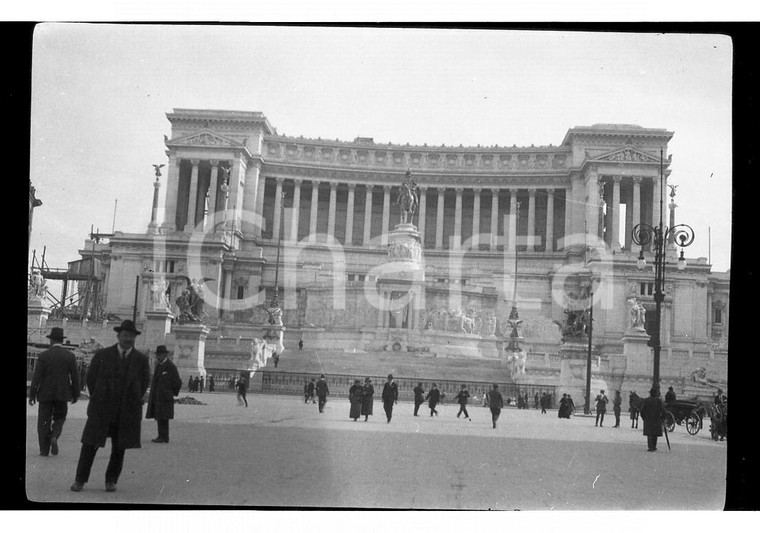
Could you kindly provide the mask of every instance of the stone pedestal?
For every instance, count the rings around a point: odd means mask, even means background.
[[[566,342],[560,347],[559,352],[562,357],[560,368],[559,384],[557,400],[566,393],[572,396],[577,409],[582,411],[585,400],[585,395],[588,367],[588,342]],[[598,351],[592,346],[592,373],[590,383],[592,401],[594,396],[594,391],[610,389],[606,380],[598,375],[594,376],[593,371],[595,365],[598,373]]]
[[[178,369],[181,380],[183,384],[187,383],[189,376],[205,376],[205,343],[210,330],[209,328],[201,324],[189,323],[191,324],[176,325],[172,330],[174,338],[173,346],[168,346],[169,349],[174,352],[173,360]]]
[[[44,332],[47,328],[47,321],[50,314],[50,309],[45,308],[41,300],[37,299],[28,300],[27,323],[27,329],[29,333],[34,331],[39,332]]]
[[[424,271],[421,266],[422,250],[419,232],[413,224],[403,223],[397,225],[388,235],[388,261],[382,265],[382,271],[378,277],[377,288],[380,295],[377,326],[382,329],[420,331],[424,325],[420,324],[420,314],[424,309],[422,298],[424,286]]]
[[[168,311],[162,310],[154,310],[152,311],[146,311],[145,331],[143,333],[142,345],[149,350],[154,350],[159,345],[168,345],[166,337],[171,331],[171,326],[174,315]]]
[[[283,342],[285,329],[280,320],[280,324],[268,325],[264,335],[264,339],[271,350],[276,352],[282,354],[285,348]]]
[[[647,345],[650,337],[643,329],[634,329],[627,332],[622,338],[623,344],[623,354],[626,360],[626,376],[639,376],[646,375],[651,376],[653,370],[652,366],[653,362],[652,348]]]

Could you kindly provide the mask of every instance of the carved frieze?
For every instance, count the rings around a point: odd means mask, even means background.
[[[208,146],[231,147],[240,148],[240,143],[234,141],[210,132],[200,132],[186,137],[175,140],[168,140],[166,144],[182,146]]]

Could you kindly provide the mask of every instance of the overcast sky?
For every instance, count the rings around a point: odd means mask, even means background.
[[[727,36],[690,34],[641,34],[439,29],[405,29],[53,24],[38,26],[34,37],[31,133],[31,179],[43,204],[35,212],[30,251],[46,248],[46,261],[55,268],[77,259],[92,226],[101,231],[145,232],[150,221],[154,175],[152,163],[167,163],[163,135],[172,136],[166,114],[176,107],[262,111],[280,134],[348,140],[362,135],[383,142],[440,145],[559,145],[569,128],[600,123],[623,123],[673,130],[670,184],[677,184],[677,223],[689,223],[697,233],[695,243],[685,251],[687,258],[711,257],[715,272],[730,269],[732,152],[731,115],[732,42]]]

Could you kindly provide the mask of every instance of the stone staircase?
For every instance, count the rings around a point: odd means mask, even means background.
[[[270,358],[261,370],[289,373],[386,377],[390,372],[397,378],[429,380],[445,380],[467,382],[489,382],[512,383],[508,369],[497,359],[441,357],[427,356],[412,352],[354,352],[319,350],[287,350],[280,357],[278,366],[275,370],[274,361]]]

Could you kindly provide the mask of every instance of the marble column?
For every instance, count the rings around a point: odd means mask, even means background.
[[[481,193],[481,189],[475,188],[473,191],[474,194],[473,199],[473,213],[472,234],[471,245],[472,249],[477,250],[479,249],[480,239],[480,215]]]
[[[535,251],[536,231],[535,219],[536,203],[536,189],[531,187],[528,191],[529,195],[528,206],[528,217],[527,240],[527,251],[531,252]]]
[[[419,187],[419,206],[418,225],[418,229],[420,236],[421,242],[421,246],[424,250],[425,245],[426,209],[427,187]]]
[[[259,176],[255,204],[255,214],[260,218],[260,223],[255,225],[255,234],[260,237],[266,223],[263,216],[263,211],[265,191],[266,177],[264,176]],[[230,194],[232,194],[233,189],[237,186],[232,180],[230,183]]]
[[[294,242],[298,240],[298,231],[300,216],[300,200],[302,179],[296,179],[294,182],[294,188],[293,207],[291,217],[291,225],[290,240]]]
[[[177,231],[176,222],[180,166],[181,160],[177,158],[174,153],[169,153],[169,159],[168,178],[165,202],[164,222],[163,227],[169,232]]]
[[[354,213],[355,193],[355,184],[349,182],[348,187],[347,205],[346,220],[346,228],[344,241],[344,245],[352,246],[353,234],[353,225],[354,221],[353,217]]]
[[[662,190],[661,190],[659,177],[651,178],[652,184],[652,215],[650,224],[654,227],[658,227],[661,219],[660,214],[660,203]],[[668,225],[666,210],[663,206],[662,219],[663,227]]]
[[[462,198],[463,188],[457,187],[455,190],[456,195],[455,204],[455,215],[454,228],[453,249],[458,249],[461,247],[462,219]]]
[[[620,228],[620,185],[622,178],[621,176],[613,176],[612,200],[611,213],[611,229],[610,246],[615,251],[619,251],[621,247],[619,238]]]
[[[230,180],[230,193],[228,206],[230,206],[230,218],[228,221],[230,228],[234,231],[240,230],[242,218],[243,200],[243,194],[245,182],[245,177],[246,167],[237,152],[232,162],[232,168]],[[263,208],[263,186],[261,190],[262,203]]]
[[[274,240],[278,240],[280,235],[282,199],[283,178],[276,178],[276,188],[274,202],[273,222],[272,239]]]
[[[383,185],[383,202],[382,223],[381,242],[383,246],[388,245],[388,235],[390,220],[390,201],[391,185]]]
[[[208,223],[212,229],[215,227],[217,222],[217,200],[218,180],[219,160],[211,160],[211,172],[209,188],[209,204]]]
[[[443,235],[444,213],[444,189],[439,187],[437,191],[437,207],[435,247],[437,249],[443,249]]]
[[[310,211],[310,218],[309,237],[308,239],[310,243],[316,242],[317,227],[318,205],[319,188],[320,182],[315,180],[316,181],[312,181],[312,187]]]
[[[330,191],[328,213],[328,225],[327,232],[330,237],[335,237],[336,200],[337,200],[337,183],[331,181],[330,186]]]
[[[366,185],[365,202],[364,224],[362,245],[366,247],[370,246],[371,234],[372,208],[373,198],[373,185],[370,184]]]
[[[632,220],[632,228],[641,223],[641,211],[640,190],[642,179],[641,177],[633,177],[633,197]],[[632,242],[631,247],[632,252],[638,253],[641,247]]]
[[[185,227],[185,233],[190,233],[194,231],[195,225],[196,209],[197,205],[198,183],[198,172],[200,160],[196,159],[191,160],[192,166],[190,189],[188,201],[188,216]]]
[[[554,196],[555,188],[549,188],[546,190],[547,194],[546,230],[546,237],[545,235],[546,242],[545,251],[550,252],[554,251]]]
[[[586,177],[586,187],[585,232],[588,235],[597,236],[599,231],[599,186],[598,175],[593,166],[589,171]]]
[[[569,241],[567,238],[573,231],[573,220],[572,216],[573,196],[573,188],[564,188],[565,194],[564,221],[565,220],[562,250],[567,250],[569,247]]]
[[[508,234],[508,241],[505,247],[510,253],[515,253],[517,249],[517,233],[519,213],[518,211],[517,198],[518,189],[511,188],[509,189],[510,195],[510,206],[509,217],[510,223],[508,231],[504,227],[505,238]]]
[[[492,194],[490,228],[490,251],[496,251],[498,242],[498,220],[499,198],[499,189],[491,189]]]

